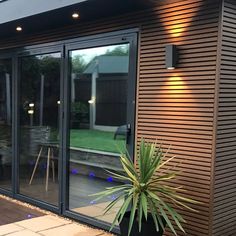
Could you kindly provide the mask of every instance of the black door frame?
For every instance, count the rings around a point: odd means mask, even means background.
[[[64,49],[62,45],[55,45],[55,46],[35,48],[28,48],[17,51],[14,66],[16,69],[16,78],[14,79],[15,83],[15,102],[14,107],[15,113],[14,111],[15,117],[14,115],[15,144],[14,169],[15,177],[14,181],[13,192],[14,198],[36,205],[40,207],[54,212],[60,214],[61,190],[61,175],[59,175],[58,192],[58,206],[52,205],[39,199],[35,199],[25,195],[21,194],[19,190],[19,160],[20,156],[19,151],[19,130],[20,126],[19,121],[19,105],[20,79],[21,81],[20,74],[20,65],[19,63],[21,58],[29,56],[39,55],[53,53],[61,53],[60,78],[60,99],[62,99],[63,79],[63,59]],[[58,172],[60,172],[62,167],[61,163],[62,157],[62,148],[61,150],[62,142],[62,127],[60,121],[59,128],[59,133],[60,139],[59,145]],[[60,109],[59,120],[62,121],[62,109]]]
[[[14,166],[14,144],[15,146],[14,137],[15,130],[14,127],[14,114],[13,110],[14,102],[13,103],[14,95],[13,97],[14,91],[14,72],[15,72],[13,67],[14,63],[14,53],[8,52],[4,52],[0,54],[0,59],[3,60],[11,60],[12,70],[11,78],[12,86],[12,97],[11,95],[12,102],[12,106],[11,110],[12,114],[11,130],[12,148],[12,157],[11,172],[11,189],[0,188],[0,193],[8,196],[13,197],[13,187],[15,175],[14,170],[13,172]]]
[[[65,137],[63,145],[63,154],[64,158],[63,167],[64,165],[63,174],[63,184],[64,188],[63,202],[66,204],[63,204],[63,215],[76,219],[82,222],[96,226],[104,229],[109,230],[110,224],[100,221],[94,218],[82,215],[71,211],[68,204],[69,198],[69,179],[68,181],[69,165],[68,143],[69,137],[69,127],[68,120],[69,122],[70,94],[70,79],[69,56],[70,51],[83,49],[103,46],[116,45],[124,44],[129,43],[130,47],[129,66],[128,92],[127,103],[127,123],[131,124],[131,134],[129,140],[128,150],[129,150],[131,156],[133,156],[134,143],[135,121],[136,79],[137,57],[137,33],[132,33],[130,34],[120,34],[116,36],[108,36],[101,38],[75,42],[66,45],[65,50],[65,64],[66,62],[65,76],[67,83],[64,84],[65,88],[64,89],[65,98],[64,99],[64,105],[65,117],[63,126]],[[114,228],[113,232],[117,233],[119,232],[119,228]]]
[[[13,103],[12,108],[12,149],[13,153],[12,162],[12,191],[10,191],[0,188],[0,193],[31,204],[35,205],[39,207],[80,221],[107,230],[110,228],[110,224],[102,222],[96,219],[73,212],[68,209],[68,159],[69,157],[68,152],[69,128],[68,124],[69,120],[69,99],[70,95],[69,76],[69,59],[68,54],[70,50],[112,45],[129,43],[130,47],[129,68],[129,74],[131,79],[128,80],[128,98],[127,113],[127,122],[131,124],[131,139],[129,140],[130,144],[128,148],[131,155],[133,157],[135,137],[135,114],[136,86],[138,46],[138,28],[131,29],[95,35],[49,43],[41,44],[0,51],[0,59],[12,59],[12,84],[13,82],[12,99]],[[61,56],[60,97],[61,104],[60,117],[60,133],[59,168],[59,198],[58,207],[52,205],[42,201],[28,197],[19,193],[19,123],[19,103],[19,82],[20,78],[19,67],[19,58],[26,56],[45,54],[55,52],[60,52]],[[114,228],[113,232],[118,233],[120,229]]]

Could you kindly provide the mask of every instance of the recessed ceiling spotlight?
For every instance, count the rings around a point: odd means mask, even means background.
[[[21,32],[23,30],[21,26],[17,26],[16,29],[16,31]]]
[[[77,12],[75,12],[72,14],[72,18],[77,19],[79,18],[79,13]]]

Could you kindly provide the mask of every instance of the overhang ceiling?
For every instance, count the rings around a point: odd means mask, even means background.
[[[0,2],[0,39],[8,37],[16,36],[19,34],[28,34],[62,27],[68,25],[77,24],[79,23],[106,17],[113,16],[150,7],[148,0],[42,0],[38,1],[34,0],[9,0]],[[72,19],[71,14],[76,11],[80,13],[80,18],[76,20]],[[16,32],[16,26],[22,26],[23,30],[22,32]]]
[[[53,10],[58,9],[78,3],[80,3],[85,1],[87,0],[41,0],[37,1],[33,0],[7,0],[5,1],[0,1],[0,24],[6,23],[15,20],[23,18]]]

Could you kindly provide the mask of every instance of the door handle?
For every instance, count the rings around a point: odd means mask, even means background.
[[[129,140],[131,135],[131,124],[127,124],[126,131],[126,144],[129,144]]]

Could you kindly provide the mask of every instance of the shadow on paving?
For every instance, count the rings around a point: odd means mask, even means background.
[[[46,215],[36,210],[23,206],[17,204],[13,202],[0,198],[0,225],[3,225],[13,223],[15,222],[33,218]]]

